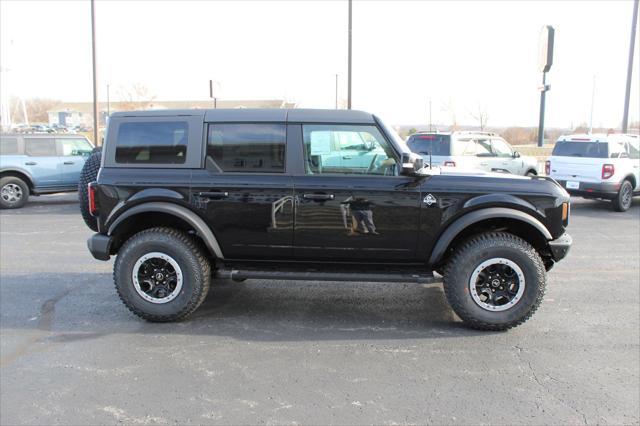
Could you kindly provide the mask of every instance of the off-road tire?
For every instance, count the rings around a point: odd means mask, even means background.
[[[11,185],[19,188],[21,194],[17,201],[13,201],[13,202],[6,200],[0,194],[0,208],[5,209],[15,209],[20,208],[24,206],[28,200],[29,196],[29,187],[26,182],[19,178],[14,176],[6,176],[1,178],[0,179],[0,191],[7,186]]]
[[[94,231],[98,232],[97,218],[91,215],[89,211],[88,198],[88,184],[92,182],[96,181],[100,167],[101,159],[101,151],[96,149],[89,157],[86,161],[81,171],[78,186],[79,205],[82,217],[87,226]]]
[[[491,232],[478,235],[472,238],[455,250],[446,266],[443,283],[445,293],[450,305],[457,315],[469,326],[474,329],[499,331],[506,330],[519,325],[528,320],[537,309],[543,298],[546,287],[546,274],[543,260],[532,246],[522,239],[512,234],[504,232]],[[481,308],[473,299],[470,293],[469,282],[474,270],[483,262],[492,258],[505,258],[515,263],[521,268],[525,278],[525,288],[521,299],[512,307],[504,311],[492,312]]]
[[[621,185],[618,193],[612,201],[612,206],[614,211],[619,212],[623,212],[628,211],[632,204],[633,192],[633,186],[629,180],[624,180]],[[624,198],[627,196],[624,194],[628,194],[628,199]]]
[[[208,260],[200,246],[194,238],[181,231],[172,228],[158,227],[139,232],[126,241],[120,250],[114,265],[114,283],[119,296],[128,309],[138,316],[146,320],[154,322],[167,322],[181,320],[193,313],[205,299],[209,290],[211,279],[211,268]],[[136,261],[146,254],[152,252],[162,252],[172,257],[179,264],[183,277],[183,284],[179,295],[169,302],[161,304],[152,303],[142,298],[136,290],[133,283],[132,274]]]

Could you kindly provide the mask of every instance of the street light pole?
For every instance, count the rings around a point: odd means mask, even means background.
[[[338,109],[338,74],[335,74],[335,109]]]
[[[592,134],[593,128],[593,120],[594,102],[595,98],[596,80],[596,75],[594,74],[593,78],[592,89],[591,110],[590,115],[590,119],[589,134]]]
[[[632,21],[629,54],[627,76],[625,98],[624,112],[622,126],[622,133],[627,133],[628,129],[629,106],[632,77],[634,50],[636,31],[638,16],[638,8],[639,0],[634,0],[634,7],[632,17]]]
[[[107,116],[111,115],[110,114],[110,87],[108,83],[107,85]]]
[[[98,139],[98,117],[97,94],[96,60],[96,53],[95,30],[95,0],[91,0],[91,17],[92,51],[92,62],[93,84],[93,132],[94,144],[97,146],[101,145]]]
[[[347,109],[351,109],[352,103],[352,0],[348,0],[348,80]]]

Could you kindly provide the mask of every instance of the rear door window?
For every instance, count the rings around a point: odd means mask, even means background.
[[[217,169],[224,172],[257,173],[283,173],[285,169],[286,128],[284,124],[261,123],[251,124],[244,123],[240,124],[209,124],[207,143],[207,167]]]
[[[55,142],[55,138],[30,138],[26,137],[28,138],[24,138],[25,144],[25,151],[28,156],[57,156]]]
[[[116,163],[125,164],[184,164],[187,156],[187,151],[189,127],[186,121],[136,121],[119,124],[115,156]]]
[[[18,155],[19,153],[18,142],[18,138],[12,137],[0,137],[0,155]]]
[[[557,141],[553,150],[552,156],[581,157],[592,158],[608,158],[608,151],[606,143],[577,141]]]
[[[408,147],[415,153],[424,155],[447,156],[451,155],[451,139],[450,135],[430,135],[412,135],[407,142]]]

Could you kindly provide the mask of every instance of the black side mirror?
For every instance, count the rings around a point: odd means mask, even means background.
[[[513,154],[513,158],[520,158],[521,156],[519,152],[518,151],[514,151]]]
[[[423,168],[424,164],[422,157],[412,153],[403,153],[401,157],[401,174],[409,176],[414,175],[419,170]]]

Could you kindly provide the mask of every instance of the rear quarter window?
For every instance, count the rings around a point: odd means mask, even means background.
[[[12,137],[0,137],[0,155],[19,155],[18,142],[18,138]]]
[[[553,150],[552,156],[582,157],[589,158],[608,158],[608,152],[607,143],[595,142],[565,141],[557,141]]]
[[[127,122],[120,124],[116,143],[115,162],[121,164],[185,164],[187,153],[189,127],[187,121],[157,121],[141,122]]]

